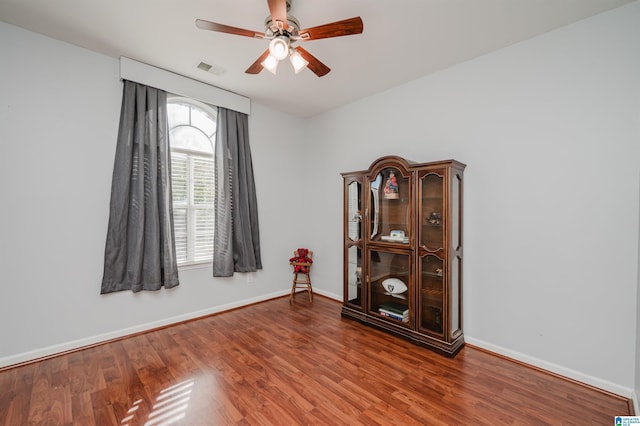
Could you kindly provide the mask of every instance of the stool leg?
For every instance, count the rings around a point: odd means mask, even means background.
[[[311,281],[309,272],[294,272],[294,274],[291,291],[289,302],[293,304],[295,293],[298,288],[306,288],[307,293],[308,291],[309,302],[313,302],[313,293]],[[301,274],[305,277],[304,281],[299,278],[299,274]]]
[[[294,276],[291,290],[290,299],[290,301],[289,299],[290,305],[293,301],[294,295],[295,293],[296,285],[298,278],[298,273],[296,272],[294,272]]]

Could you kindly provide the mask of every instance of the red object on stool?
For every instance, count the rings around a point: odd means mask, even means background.
[[[302,288],[308,292],[309,300],[311,303],[313,300],[313,296],[310,275],[310,267],[313,262],[312,258],[313,252],[305,248],[299,248],[293,252],[295,256],[289,259],[289,260],[294,269],[294,275],[290,298],[290,303],[292,303],[296,290]]]

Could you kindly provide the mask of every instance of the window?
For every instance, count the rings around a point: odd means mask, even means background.
[[[171,174],[173,198],[173,208],[177,263],[181,265],[213,261],[214,212],[214,150],[216,127],[216,109],[207,105],[187,98],[169,97],[167,101],[168,118],[171,152]]]

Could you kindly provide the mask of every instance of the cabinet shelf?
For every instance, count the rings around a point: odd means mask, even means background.
[[[381,236],[380,237],[380,241],[389,243],[404,244],[408,244],[409,242],[409,236],[403,237],[393,237],[389,235],[383,235]]]
[[[443,295],[443,291],[440,289],[429,289],[423,288],[422,291],[423,294],[431,296],[441,296]]]
[[[424,272],[423,270],[422,275],[425,276],[432,278],[438,278],[442,279],[443,278],[443,274],[441,273],[439,274],[435,272]]]

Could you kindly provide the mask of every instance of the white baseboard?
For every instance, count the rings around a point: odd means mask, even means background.
[[[314,293],[319,294],[328,298],[341,302],[343,301],[343,297],[340,293],[340,295],[330,292],[325,291],[321,289],[318,289],[314,288],[313,291]]]
[[[290,290],[284,290],[252,298],[210,308],[164,319],[102,334],[67,342],[6,357],[0,358],[0,368],[23,363],[77,349],[102,343],[111,340],[146,331],[217,313],[263,301],[283,296],[289,294]]]
[[[561,366],[541,360],[537,358],[479,340],[471,337],[465,336],[465,342],[478,347],[530,365],[586,384],[633,400],[636,412],[638,413],[637,397],[633,389],[626,387]]]

